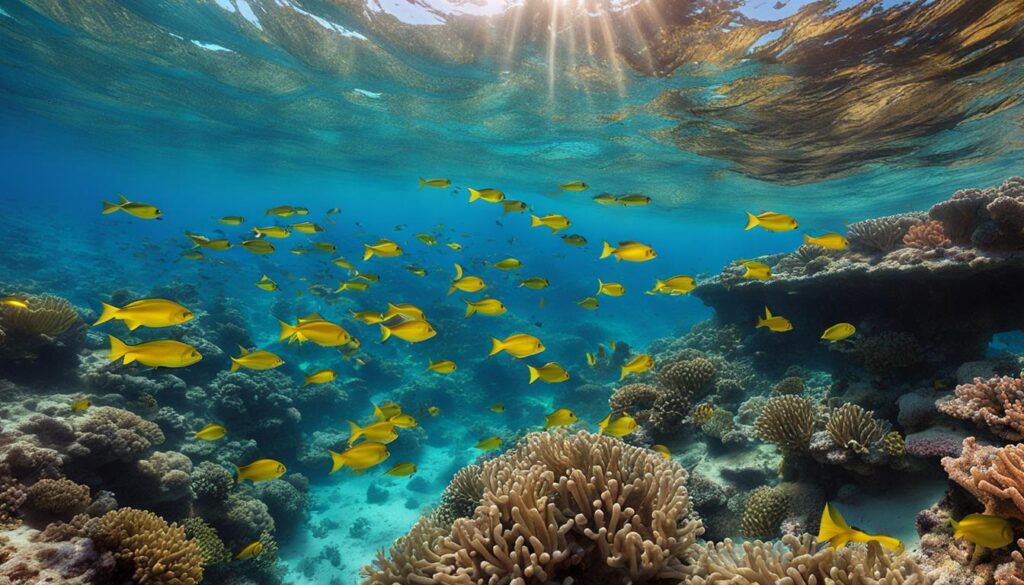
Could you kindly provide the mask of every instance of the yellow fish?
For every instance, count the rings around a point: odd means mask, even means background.
[[[599,258],[603,259],[608,257],[614,255],[617,261],[643,262],[651,260],[657,257],[657,253],[649,246],[640,242],[630,241],[624,241],[619,243],[619,248],[611,247],[606,240]]]
[[[136,361],[146,366],[157,368],[180,368],[189,366],[198,362],[202,359],[202,355],[192,346],[175,340],[162,340],[145,342],[132,346],[111,335],[108,337],[111,345],[110,350],[109,360],[114,361],[123,358],[123,364],[129,364]]]
[[[350,427],[350,435],[348,439],[348,445],[351,446],[361,437],[365,437],[365,440],[386,444],[394,441],[398,436],[395,430],[396,423],[386,420],[375,422],[363,427],[351,421],[347,421]]]
[[[113,320],[121,320],[132,331],[141,326],[156,328],[172,326],[184,323],[193,319],[194,315],[190,310],[173,301],[162,299],[143,299],[127,304],[122,309],[102,302],[102,314],[94,324],[94,326]]]
[[[419,188],[421,189],[427,186],[434,188],[446,188],[451,186],[451,180],[444,178],[436,178],[428,179],[421,177],[419,179]]]
[[[374,256],[378,256],[384,258],[396,257],[403,254],[402,248],[396,243],[390,240],[382,239],[374,244],[364,244],[364,251],[363,260],[365,261]]]
[[[263,290],[271,292],[278,290],[278,286],[276,282],[271,279],[265,274],[261,276],[261,279],[254,285]]]
[[[384,402],[379,406],[374,403],[373,416],[377,421],[385,421],[401,413],[401,409],[398,404],[391,402]]]
[[[974,513],[963,517],[959,522],[950,518],[949,521],[953,529],[953,535],[956,540],[962,538],[980,547],[995,549],[1004,548],[1013,542],[1013,531],[1008,521],[1002,517],[986,514]]]
[[[535,290],[543,289],[549,286],[549,282],[547,279],[540,277],[530,277],[520,281],[518,287],[526,287]]]
[[[434,235],[430,234],[422,233],[424,234],[417,234],[415,237],[420,241],[426,245],[432,246],[437,244],[437,240]]]
[[[328,242],[316,242],[312,245],[319,250],[327,253],[332,254],[336,253],[337,249],[336,245]]]
[[[852,335],[856,332],[855,326],[849,323],[842,322],[834,325],[826,329],[823,333],[820,339],[833,343],[844,340]]]
[[[240,356],[236,357],[231,357],[231,372],[237,372],[241,367],[254,370],[267,370],[276,368],[286,363],[278,356],[270,352],[263,350],[249,352],[246,348],[239,346],[240,352]]]
[[[245,547],[235,558],[237,560],[244,560],[253,559],[259,556],[263,551],[263,545],[260,541],[256,541]]]
[[[420,320],[426,320],[425,312],[417,306],[407,303],[402,303],[398,304],[388,303],[387,311],[384,314],[384,320],[388,320],[395,316],[400,315]]]
[[[639,374],[650,370],[654,364],[653,358],[647,354],[639,354],[620,367],[620,380],[624,379],[628,374],[633,373]]]
[[[464,276],[463,269],[460,264],[455,263],[455,269],[456,273],[455,277],[451,282],[451,287],[449,288],[448,295],[453,294],[456,290],[473,293],[482,290],[487,286],[485,282],[482,278],[474,276]]]
[[[389,418],[388,421],[394,424],[398,428],[413,428],[417,426],[417,421],[411,415],[404,413],[400,413]]]
[[[617,203],[624,206],[645,206],[651,203],[653,201],[650,197],[640,194],[630,194],[616,198]]]
[[[502,445],[502,439],[496,436],[493,436],[482,440],[475,445],[475,448],[479,449],[483,451],[489,451],[498,448]]]
[[[524,201],[510,200],[504,200],[500,202],[503,208],[503,215],[513,212],[522,212],[527,210],[527,205]]]
[[[613,194],[609,193],[602,193],[592,198],[593,201],[601,205],[611,205],[617,203],[617,198]]]
[[[325,347],[335,347],[347,344],[351,339],[351,335],[341,326],[323,319],[319,314],[315,313],[300,319],[296,325],[291,325],[279,320],[280,333],[279,341],[287,340],[291,343],[296,341],[300,342],[311,341],[316,344]]]
[[[874,541],[883,547],[893,551],[898,554],[903,552],[904,546],[900,540],[889,536],[881,535],[872,535],[858,529],[850,527],[837,509],[826,503],[822,513],[817,541],[821,543],[827,542],[834,548],[842,548],[849,542],[856,542],[865,543]]]
[[[463,248],[461,244],[453,242],[449,243],[447,243],[446,246],[455,251],[459,251],[463,250]]]
[[[599,288],[595,295],[599,295],[603,294],[607,296],[618,297],[623,296],[626,291],[624,286],[619,283],[606,283],[599,279]]]
[[[654,288],[645,294],[685,295],[691,292],[696,286],[694,278],[684,275],[677,275],[661,280],[657,279]]]
[[[304,382],[304,386],[316,384],[323,384],[331,382],[335,380],[337,376],[333,370],[329,369],[322,369],[305,377]]]
[[[194,438],[206,441],[216,441],[225,437],[227,432],[226,428],[221,425],[212,423],[207,425],[202,429],[194,434]]]
[[[670,460],[671,458],[671,453],[669,449],[665,445],[659,444],[654,444],[651,448],[659,453],[663,459]]]
[[[262,255],[266,255],[275,252],[275,247],[269,241],[262,239],[250,239],[242,242],[241,246],[253,254]]]
[[[369,289],[369,285],[367,282],[358,280],[351,280],[340,283],[338,287],[332,292],[338,293],[350,290],[359,291],[365,291]]]
[[[793,327],[790,321],[783,317],[773,315],[767,307],[765,307],[765,315],[762,319],[759,315],[756,328],[765,327],[774,332],[786,332],[791,331]]]
[[[565,229],[571,225],[571,221],[565,216],[557,214],[550,214],[540,217],[531,214],[531,227],[545,226],[551,229],[552,233],[556,233],[561,230]]]
[[[286,467],[280,462],[273,459],[261,459],[244,466],[236,467],[237,471],[237,482],[248,480],[254,483],[274,480],[284,475],[287,471]]]
[[[294,207],[293,212],[294,210],[294,214],[298,215],[302,215],[304,216],[309,214],[309,209],[304,207]]]
[[[180,257],[187,260],[200,261],[205,259],[205,255],[201,251],[195,250],[188,250],[181,253]]]
[[[379,282],[380,276],[376,274],[370,273],[361,272],[357,271],[355,278],[374,283]]]
[[[749,212],[746,212],[747,218],[747,223],[744,229],[749,230],[759,226],[768,231],[777,232],[782,232],[795,230],[799,227],[799,223],[789,215],[767,211],[756,216]]]
[[[269,209],[265,211],[265,215],[273,215],[281,217],[289,217],[296,214],[296,209],[289,205],[282,205]]]
[[[464,300],[466,307],[465,317],[468,318],[474,314],[479,313],[483,315],[496,316],[504,314],[507,310],[503,303],[495,299],[483,299],[479,301],[472,301]]]
[[[589,188],[588,184],[583,181],[579,180],[574,180],[569,182],[565,183],[559,185],[560,189],[567,191],[581,192],[586,190]]]
[[[216,220],[220,223],[225,225],[238,226],[244,224],[244,217],[240,216],[225,216]]]
[[[828,233],[821,236],[813,237],[808,234],[804,234],[803,239],[804,244],[810,244],[817,245],[830,250],[843,250],[849,248],[849,243],[847,239],[839,234],[835,233]]]
[[[576,414],[571,410],[564,408],[560,408],[547,415],[544,427],[545,430],[556,427],[565,426],[570,425],[578,421]]]
[[[367,441],[352,447],[341,453],[329,451],[333,463],[330,474],[334,473],[343,467],[347,466],[356,471],[361,471],[379,464],[391,456],[385,445],[377,442]]]
[[[586,361],[589,367],[594,367],[596,364],[596,360],[594,356],[594,355],[589,352],[585,353]]]
[[[433,416],[437,416],[440,414],[440,410],[438,407],[434,406],[429,406],[427,409],[428,414],[433,417]]]
[[[341,212],[340,208],[336,207],[334,207],[327,210],[327,215],[336,215],[341,213]]]
[[[532,384],[539,379],[548,383],[559,383],[567,381],[570,377],[569,373],[562,368],[557,362],[549,362],[540,367],[536,367],[528,365],[529,377],[529,384]]]
[[[377,324],[385,320],[385,316],[381,313],[369,310],[363,311],[358,311],[349,310],[353,318],[365,324]]]
[[[421,277],[426,277],[428,274],[427,270],[422,267],[415,265],[405,265],[405,270],[414,275]]]
[[[505,199],[505,194],[500,190],[488,188],[477,190],[472,188],[468,188],[469,194],[470,192],[469,202],[473,202],[479,199],[491,203],[499,203]]]
[[[766,264],[751,260],[740,260],[739,263],[745,267],[745,271],[741,278],[753,280],[768,280],[772,275],[770,267]]]
[[[396,464],[384,474],[396,477],[403,477],[410,476],[416,473],[417,469],[416,464],[405,462]]]
[[[493,264],[494,267],[499,269],[506,270],[519,269],[522,265],[521,261],[515,258],[507,258]]]
[[[323,227],[313,222],[307,222],[302,222],[291,224],[291,228],[300,233],[307,235],[312,235],[326,231]]]
[[[192,241],[195,247],[207,249],[215,251],[224,251],[231,248],[230,242],[226,239],[220,239],[212,240],[208,237],[197,234],[186,232],[186,236]]]
[[[290,253],[295,254],[293,255],[301,256],[309,254],[312,251],[308,248],[300,246],[297,246],[290,249]]]
[[[587,240],[584,236],[576,234],[571,234],[567,235],[561,236],[562,240],[568,244],[575,246],[583,246],[587,244]]]
[[[257,227],[252,230],[256,238],[269,237],[279,239],[287,238],[291,235],[291,231],[287,228],[280,226],[269,226],[267,227]]]
[[[91,402],[87,399],[80,399],[82,400],[73,401],[70,406],[73,412],[79,412],[87,410],[91,406]]]
[[[538,354],[544,351],[545,347],[541,341],[537,337],[527,334],[520,333],[512,335],[503,340],[492,337],[492,348],[489,357],[503,351],[517,358],[523,358]]]
[[[339,257],[331,260],[332,263],[341,268],[347,269],[352,273],[357,272],[356,268],[348,261],[344,257]]]
[[[489,408],[490,411],[496,413],[501,413],[505,412],[505,408],[504,404],[499,402],[492,405]]]
[[[454,372],[458,368],[455,362],[451,360],[439,360],[437,361],[430,361],[427,370],[442,374],[449,374]]]
[[[614,413],[609,413],[606,417],[597,423],[599,431],[598,435],[599,434],[603,434],[605,429],[607,428],[611,420],[611,418]]]
[[[576,303],[579,306],[588,310],[595,310],[599,307],[599,303],[596,297],[590,296],[592,297],[587,297]]]
[[[148,204],[137,202],[130,202],[123,194],[118,195],[120,203],[112,203],[107,201],[103,201],[102,208],[102,214],[110,214],[119,211],[123,211],[128,214],[141,219],[162,219],[163,215],[160,209],[154,206]]]
[[[615,437],[620,438],[630,434],[636,430],[639,426],[636,420],[626,414],[610,422],[611,413],[599,424],[600,434],[604,434]]]
[[[411,343],[418,343],[429,339],[435,336],[436,332],[430,324],[426,320],[413,319],[396,324],[390,327],[382,323],[380,325],[382,336],[382,342],[394,336]]]

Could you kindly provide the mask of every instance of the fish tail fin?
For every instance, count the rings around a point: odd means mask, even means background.
[[[758,328],[766,326],[766,323],[765,319],[758,315],[757,320],[756,328]]]
[[[491,338],[492,346],[489,356],[492,356],[498,353],[503,349],[503,345],[502,341],[497,338],[493,337]]]
[[[805,233],[803,235],[803,243],[806,244],[810,244],[811,242],[811,238],[809,234]]]
[[[236,359],[237,358],[232,357],[231,360],[230,372],[237,372],[240,368],[240,366]]]
[[[953,529],[953,535],[955,539],[960,538],[959,529],[959,522],[950,517],[948,522]]]
[[[601,278],[598,279],[599,284],[599,288],[595,294],[595,296],[601,294],[602,291],[604,287],[604,284]]]
[[[123,357],[125,365],[135,360],[132,356],[128,355],[131,347],[119,339],[112,335],[107,335],[110,343],[110,353],[109,360],[113,362]]]
[[[234,481],[236,484],[241,482],[244,478],[242,476],[242,471],[240,467],[236,465],[233,467],[235,468]]]
[[[628,373],[628,371],[625,366],[620,367],[621,372],[620,377],[620,381],[624,379]]]
[[[296,333],[296,327],[289,324],[283,321],[279,320],[280,333],[279,336],[279,341],[282,341],[291,337]]]
[[[541,225],[543,225],[543,223],[539,217],[535,215],[531,214],[531,227],[537,227]]]
[[[117,307],[104,303],[102,303],[102,312],[99,318],[93,325],[95,326],[112,320],[120,309]]]
[[[819,543],[829,542],[834,548],[840,548],[846,544],[850,538],[852,530],[838,510],[826,503],[821,516],[820,525],[817,539]]]
[[[351,420],[345,421],[349,424],[350,430],[350,435],[348,439],[348,445],[350,446],[363,434],[364,430]]]
[[[461,265],[457,263],[454,264],[455,272],[455,276],[454,280],[460,280],[463,276],[464,273]]]
[[[759,225],[759,221],[756,216],[749,212],[745,212],[747,217],[747,223],[744,229],[745,231],[750,230]]]
[[[614,252],[614,248],[606,241],[604,241],[602,251],[599,259],[603,259],[608,257]]]
[[[383,342],[390,338],[392,333],[390,328],[380,323],[381,335],[381,341]]]
[[[540,377],[539,372],[537,368],[533,366],[528,365],[529,375],[530,375],[529,384],[533,384]],[[545,429],[548,427],[545,425]]]
[[[470,188],[468,188],[469,194],[470,192],[469,202],[473,202],[480,198],[482,196],[481,195],[480,191]]]
[[[374,254],[374,253],[372,249],[368,244],[364,244],[364,249],[363,260],[365,261],[370,259]]]
[[[110,214],[122,209],[122,206],[118,204],[106,201],[102,201],[102,214]]]
[[[333,474],[343,467],[345,464],[345,460],[343,455],[329,450],[332,460],[332,468],[329,474]]]
[[[422,177],[420,177],[419,180],[419,188],[422,189],[423,189],[426,184],[426,179]]]
[[[466,305],[466,310],[465,317],[468,318],[476,313],[476,309],[470,301],[463,299],[463,301]]]

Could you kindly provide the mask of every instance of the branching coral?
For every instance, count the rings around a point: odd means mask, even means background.
[[[908,213],[869,219],[851,224],[848,228],[848,238],[852,247],[867,251],[885,254],[902,246],[904,236],[911,227],[920,223],[926,218],[922,213]]]
[[[882,440],[887,430],[873,415],[872,411],[867,411],[855,404],[847,403],[838,408],[833,410],[826,424],[826,429],[835,441],[845,448],[861,454],[866,454],[872,446]]]
[[[433,576],[443,569],[441,553],[443,542],[449,531],[448,525],[440,525],[430,518],[422,516],[408,533],[394,542],[386,553],[379,551],[376,558],[371,565],[363,567],[362,572],[365,577],[362,585],[431,585],[435,583]]]
[[[982,446],[978,445],[974,437],[964,439],[961,455],[957,457],[944,457],[941,462],[951,480],[957,483],[977,498],[983,505],[986,513],[1024,521],[1024,445],[1009,445],[1004,447]]]
[[[973,383],[958,385],[955,390],[955,396],[951,399],[938,404],[938,411],[961,420],[969,420],[990,430],[993,434],[1011,441],[1024,441],[1024,379],[1008,377],[996,377],[986,380],[977,377]]]
[[[945,234],[942,222],[930,220],[911,226],[907,231],[903,238],[903,243],[908,247],[926,250],[932,250],[938,248],[948,248],[952,246],[952,242]]]
[[[123,508],[106,514],[87,528],[90,536],[102,547],[113,552],[120,565],[124,566],[135,582],[165,585],[199,585],[203,575],[203,561],[198,541],[186,538],[184,529],[176,524],[169,524],[161,518],[150,512],[128,508]]]
[[[897,431],[892,431],[885,434],[882,445],[883,451],[891,457],[896,458],[903,457],[906,453],[905,438]]]
[[[440,503],[433,513],[432,521],[439,526],[450,526],[456,519],[472,517],[476,508],[482,500],[484,486],[481,478],[482,468],[478,465],[469,465],[459,470],[441,495]]]
[[[791,395],[771,397],[764,406],[754,425],[755,432],[759,438],[777,445],[785,451],[802,451],[807,449],[814,431],[815,416],[811,401],[801,396]]]
[[[778,535],[779,527],[789,508],[789,498],[784,491],[772,486],[761,486],[752,491],[747,500],[741,519],[741,531],[743,536],[747,538],[768,539]]]

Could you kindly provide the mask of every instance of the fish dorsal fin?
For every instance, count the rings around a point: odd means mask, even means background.
[[[318,312],[314,312],[307,316],[299,319],[299,322],[302,323],[312,321],[316,321],[325,320]]]
[[[119,194],[118,196],[120,201],[122,204],[126,204],[130,202],[123,194]]]
[[[241,357],[249,354],[249,353],[248,349],[243,346],[239,345],[239,349],[241,354],[239,357]]]
[[[454,280],[458,280],[462,278],[463,274],[463,269],[460,264],[457,263],[453,266],[455,266],[456,275]]]
[[[639,244],[639,242],[629,240],[631,241],[621,241],[619,242],[619,246],[635,245]]]
[[[765,308],[765,320],[770,320],[773,316],[768,307],[766,305]]]

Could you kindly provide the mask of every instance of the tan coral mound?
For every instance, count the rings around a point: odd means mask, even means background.
[[[49,295],[26,297],[29,308],[25,309],[4,306],[0,306],[0,329],[9,335],[56,337],[67,331],[73,326],[81,324],[81,320],[75,308],[65,299]]]
[[[129,508],[122,508],[106,514],[88,528],[89,535],[102,547],[113,552],[119,563],[131,570],[133,582],[164,585],[199,585],[203,576],[203,558],[197,540],[187,539],[183,528],[174,523],[170,524],[151,512]]]

